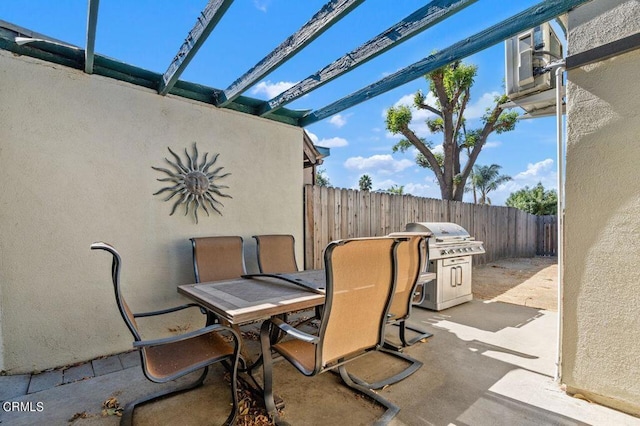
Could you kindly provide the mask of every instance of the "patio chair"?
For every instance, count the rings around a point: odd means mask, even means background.
[[[239,236],[217,236],[209,237],[191,238],[193,255],[193,262],[195,279],[197,283],[204,282],[238,278],[245,273],[244,257],[243,252],[243,239]]]
[[[107,251],[113,256],[112,269],[112,278],[117,306],[123,319],[134,339],[133,347],[140,351],[142,369],[146,378],[155,383],[165,383],[202,369],[202,374],[193,382],[158,392],[128,403],[124,409],[120,425],[132,425],[134,407],[195,388],[203,384],[211,364],[222,362],[231,374],[232,410],[225,422],[225,425],[233,425],[238,411],[237,386],[237,376],[240,342],[238,333],[231,328],[216,324],[207,326],[201,329],[179,335],[151,340],[142,340],[135,318],[157,316],[193,307],[197,307],[204,311],[199,305],[192,303],[158,311],[133,314],[121,293],[120,280],[121,256],[111,245],[101,242],[91,244],[92,251],[98,249]]]
[[[254,235],[253,237],[256,241],[257,258],[259,270],[261,274],[284,274],[292,272],[297,272],[298,268],[295,256],[295,240],[292,235],[284,234],[272,234],[270,235]],[[317,306],[314,310],[314,314],[302,322],[306,322],[315,319],[319,319],[321,315],[321,306]],[[287,322],[287,313],[281,318]]]
[[[252,237],[256,240],[257,246],[257,252],[258,266],[261,273],[278,273],[297,272],[298,268],[295,256],[295,241],[293,235],[256,235]]]
[[[389,314],[388,324],[399,326],[399,335],[402,347],[410,346],[422,340],[431,336],[431,333],[426,332],[407,325],[407,321],[410,316],[416,290],[421,272],[421,255],[426,248],[424,247],[425,238],[417,236],[413,236],[408,240],[403,240],[399,242],[396,250],[396,284],[394,296],[390,307]],[[408,329],[419,334],[408,341],[406,337],[406,330]],[[384,346],[400,351],[400,347],[399,347],[387,341]]]
[[[291,326],[280,319],[273,318],[264,322],[261,328],[260,338],[263,357],[263,375],[265,406],[270,415],[280,424],[273,396],[273,385],[272,350],[280,354],[304,375],[312,376],[331,370],[337,369],[344,383],[349,387],[371,398],[387,409],[377,424],[387,424],[398,412],[400,408],[368,388],[353,381],[345,366],[347,362],[375,350],[381,350],[384,339],[384,327],[391,297],[393,293],[394,269],[393,256],[397,240],[387,237],[342,240],[330,243],[325,250],[326,286],[326,298],[318,335],[311,335]],[[292,339],[284,339],[276,343],[271,340],[274,327],[285,333]]]

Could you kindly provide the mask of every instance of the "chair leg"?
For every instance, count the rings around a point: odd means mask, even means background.
[[[387,409],[385,413],[373,424],[378,426],[387,425],[397,414],[400,410],[400,408],[369,388],[353,381],[351,374],[347,372],[344,365],[340,365],[338,368],[341,377],[344,383],[349,387],[369,397]]]
[[[124,409],[120,422],[120,426],[132,426],[133,414],[135,407],[141,405],[161,399],[172,395],[181,393],[198,387],[202,385],[208,373],[208,367],[205,367],[202,374],[198,378],[197,380],[191,383],[181,386],[154,393],[138,399],[127,404]],[[237,395],[234,402],[237,404]]]
[[[266,321],[261,325],[260,338],[262,354],[263,378],[263,389],[265,406],[267,413],[271,416],[277,416],[277,412],[273,394],[273,365],[271,351],[271,329],[269,321]]]
[[[403,321],[398,325],[400,328],[399,336],[404,347],[410,346],[424,339],[432,336],[432,334],[428,332],[406,325],[406,321]],[[406,340],[406,329],[410,330],[419,334],[416,336],[410,340]]]
[[[384,387],[398,382],[406,378],[417,371],[423,364],[422,362],[402,353],[396,351],[383,348],[379,348],[378,351],[386,353],[390,355],[408,362],[409,366],[405,369],[397,374],[385,379],[376,382],[370,383],[367,382],[350,373],[349,374],[350,378],[356,383],[369,389],[380,389]]]

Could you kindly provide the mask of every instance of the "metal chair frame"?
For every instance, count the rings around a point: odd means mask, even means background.
[[[310,370],[296,360],[288,357],[286,353],[280,353],[305,376],[314,376],[323,372],[337,369],[344,383],[349,387],[369,397],[387,409],[385,413],[377,420],[376,425],[387,424],[399,411],[399,407],[373,391],[371,387],[354,378],[346,369],[345,364],[372,351],[381,350],[387,352],[411,362],[416,361],[421,366],[420,362],[412,359],[403,354],[384,350],[382,346],[384,341],[384,328],[391,300],[395,287],[395,265],[394,259],[398,238],[380,237],[393,240],[390,247],[389,258],[390,266],[389,286],[382,314],[379,319],[377,344],[362,349],[356,353],[345,354],[335,362],[324,366],[322,357],[324,338],[332,311],[334,280],[332,270],[332,259],[333,251],[338,247],[360,239],[341,240],[330,243],[325,250],[326,282],[326,298],[318,335],[312,335],[304,332],[277,318],[273,318],[264,322],[261,328],[260,338],[263,357],[263,376],[265,405],[269,414],[274,417],[276,424],[286,424],[278,418],[273,395],[273,378],[272,357],[271,353],[272,343],[271,337],[275,328],[296,339],[313,344],[315,348],[314,367]],[[402,372],[388,379],[395,383],[413,373],[418,368],[412,363],[410,372]]]
[[[240,337],[236,331],[231,328],[218,324],[209,325],[203,328],[176,336],[144,341],[129,316],[129,312],[134,318],[151,317],[196,307],[206,314],[206,309],[197,304],[191,303],[161,310],[139,313],[131,313],[121,293],[120,286],[120,280],[121,256],[115,248],[108,244],[101,242],[91,244],[92,251],[97,249],[107,251],[113,256],[112,269],[112,278],[117,306],[123,319],[134,339],[133,347],[139,350],[143,373],[148,380],[157,383],[166,383],[201,369],[204,371],[194,382],[150,394],[128,403],[124,408],[120,423],[122,425],[131,425],[133,420],[133,413],[136,406],[148,403],[198,387],[202,385],[208,373],[209,366],[220,361],[231,374],[232,410],[224,424],[229,425],[234,425],[238,410],[237,387],[237,374],[240,355]],[[149,348],[184,341],[211,333],[221,331],[228,332],[233,338],[233,354],[221,354],[180,370],[173,374],[162,377],[157,377],[150,373],[145,348]]]
[[[421,273],[427,269],[429,264],[428,251],[428,237],[416,237],[417,241],[417,255],[419,260],[417,268],[412,273],[412,287],[405,302],[406,306],[405,315],[398,317],[389,317],[388,324],[398,326],[401,346],[398,346],[388,341],[385,342],[385,347],[398,351],[404,348],[412,345],[424,339],[432,336],[432,334],[414,327],[407,325],[407,321],[411,314],[411,310],[414,303],[413,298],[418,286],[425,286],[418,282]],[[407,339],[406,334],[407,329],[419,334],[411,339]],[[412,240],[400,244],[411,244]],[[398,262],[397,255],[394,261]],[[424,298],[424,288],[422,292]]]

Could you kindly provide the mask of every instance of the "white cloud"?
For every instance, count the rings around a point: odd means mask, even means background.
[[[339,128],[343,127],[347,122],[346,117],[340,114],[336,114],[329,119],[329,123],[330,123]]]
[[[250,93],[255,94],[264,94],[270,99],[276,96],[286,90],[290,88],[296,84],[295,82],[290,82],[284,81],[273,83],[268,80],[267,81],[263,81],[254,86]]]
[[[433,189],[430,185],[417,183],[407,183],[404,187],[404,192],[415,196],[424,197],[433,197]]]
[[[271,0],[254,0],[253,2],[255,7],[259,10],[266,13],[267,12],[267,8]]]
[[[533,164],[529,163],[526,171],[518,173],[520,174],[514,176],[514,180],[524,180],[529,181],[536,178],[541,176],[543,173],[547,173],[552,170],[554,162],[552,159],[549,158],[542,161]]]
[[[359,156],[350,158],[345,161],[344,165],[346,169],[359,171],[370,170],[382,174],[390,174],[400,172],[409,167],[413,166],[414,162],[407,159],[396,160],[389,154],[384,155],[374,155],[366,158]]]
[[[556,189],[557,185],[557,172],[555,166],[555,161],[549,158],[536,163],[529,163],[526,170],[512,176],[513,180],[507,182],[490,194],[493,204],[503,204],[510,194],[526,187],[532,188],[540,182],[546,190]]]
[[[348,145],[348,141],[346,139],[338,137],[334,137],[332,138],[326,138],[313,143],[313,144],[323,147],[330,148],[343,147]]]
[[[471,104],[467,105],[464,116],[468,120],[477,119],[482,117],[485,113],[487,108],[493,107],[495,103],[495,97],[501,94],[497,92],[493,92],[489,93],[484,93],[480,99],[473,103],[473,98]]]
[[[385,191],[395,185],[398,185],[398,183],[392,179],[388,179],[378,182],[373,182],[374,191],[375,190],[381,190]]]
[[[319,139],[318,136],[311,132],[307,131],[307,133],[312,142],[317,145]]]

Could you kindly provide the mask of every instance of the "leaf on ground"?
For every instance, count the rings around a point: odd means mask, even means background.
[[[69,420],[68,418],[68,422],[72,422],[78,419],[85,419],[89,417],[89,415],[84,411],[82,412],[78,412],[73,415]]]
[[[102,403],[102,408],[103,408],[102,412],[102,416],[122,416],[123,408],[120,407],[118,400],[114,397],[110,397]]]

